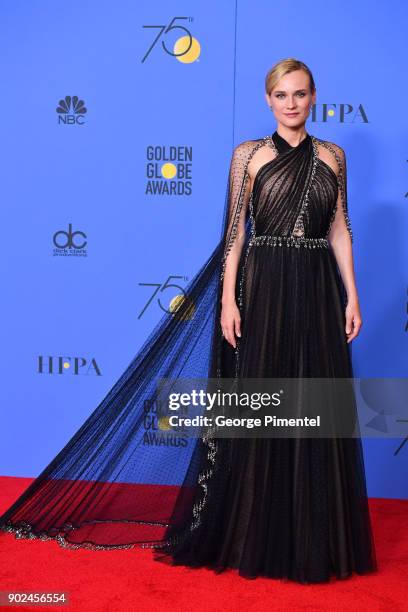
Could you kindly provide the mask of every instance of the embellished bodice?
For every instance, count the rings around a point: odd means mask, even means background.
[[[337,175],[333,168],[320,157],[318,146],[325,146],[325,142],[308,134],[297,146],[293,147],[275,131],[273,135],[260,139],[251,152],[251,159],[260,147],[269,146],[273,151],[274,157],[260,166],[255,176],[249,199],[249,212],[251,219],[251,244],[267,245],[284,244],[298,246],[302,245],[311,247],[322,246],[328,247],[327,237],[336,212],[342,174]],[[334,157],[341,161],[333,148]]]
[[[246,229],[246,220],[250,221],[249,245],[270,246],[319,247],[330,248],[331,227],[338,228],[342,226],[346,228],[353,243],[353,237],[348,211],[347,196],[346,159],[344,150],[337,144],[318,138],[307,133],[298,145],[292,146],[276,131],[271,135],[258,139],[244,141],[235,147],[231,160],[227,192],[227,204],[223,230],[223,248],[221,280],[224,276],[227,258],[238,234],[242,236]],[[250,162],[256,168],[251,188],[249,168]]]

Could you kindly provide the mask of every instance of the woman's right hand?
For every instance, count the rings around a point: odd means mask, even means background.
[[[230,302],[224,303],[222,304],[221,317],[221,326],[223,334],[226,340],[236,349],[236,341],[235,334],[239,337],[241,337],[241,319],[240,312],[236,303],[235,300]]]

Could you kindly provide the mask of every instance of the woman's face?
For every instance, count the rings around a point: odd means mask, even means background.
[[[293,128],[298,128],[305,124],[310,112],[310,106],[315,103],[316,97],[316,91],[312,94],[310,90],[308,74],[303,70],[297,70],[287,74],[279,80],[269,95],[265,94],[267,102],[273,112],[278,123],[286,127]]]

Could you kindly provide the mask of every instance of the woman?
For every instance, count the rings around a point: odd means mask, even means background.
[[[172,317],[164,317],[123,375],[77,433],[0,520],[0,526],[18,537],[53,539],[68,547],[120,548],[138,545],[154,547],[157,560],[196,567],[238,568],[240,575],[288,578],[303,583],[328,581],[333,574],[338,578],[377,570],[369,516],[361,442],[359,438],[217,438],[208,434],[201,439],[189,439],[159,430],[163,423],[157,405],[156,384],[160,378],[299,378],[352,377],[350,342],[359,334],[361,319],[353,269],[351,228],[347,208],[345,152],[337,145],[309,135],[304,126],[317,92],[309,67],[292,57],[276,64],[266,76],[266,99],[278,123],[273,135],[239,144],[234,150],[230,168],[221,242],[187,288],[187,296]]]

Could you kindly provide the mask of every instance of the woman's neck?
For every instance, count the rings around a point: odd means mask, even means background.
[[[294,147],[298,146],[301,142],[308,134],[306,130],[304,125],[299,127],[300,128],[295,128],[291,129],[284,126],[279,125],[276,130],[279,136],[281,136],[290,146]]]

